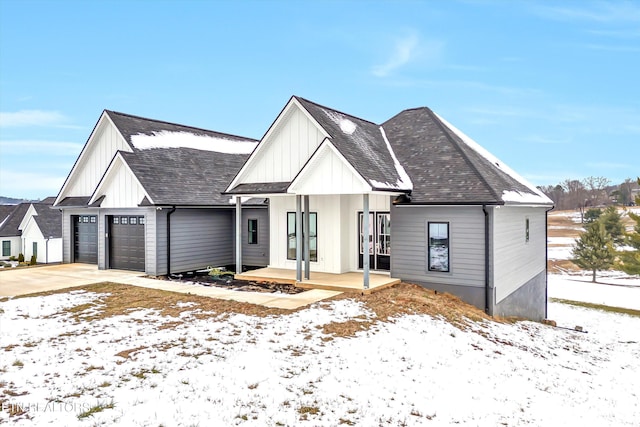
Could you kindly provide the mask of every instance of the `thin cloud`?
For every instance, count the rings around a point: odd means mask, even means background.
[[[533,12],[544,18],[562,21],[579,21],[605,23],[636,22],[640,22],[640,7],[637,3],[627,2],[599,2],[583,7],[563,7],[538,5],[534,7]]]
[[[9,150],[14,149],[18,150],[22,153],[27,152],[36,152],[45,153],[48,155],[57,155],[61,156],[74,155],[79,155],[83,145],[78,143],[61,141],[39,140],[0,140],[0,148],[4,150]]]
[[[0,127],[16,127],[39,126],[51,126],[62,125],[68,120],[64,115],[56,111],[32,110],[22,110],[15,112],[0,112]]]
[[[632,166],[628,164],[621,163],[605,162],[596,162],[592,163],[587,163],[586,166],[594,168],[605,169],[630,169]]]
[[[414,61],[419,57],[427,55],[433,58],[439,56],[442,48],[442,44],[437,42],[421,43],[417,33],[411,33],[397,41],[389,58],[385,63],[373,67],[372,74],[378,77],[385,77],[404,66]]]
[[[49,196],[56,195],[61,187],[66,175],[63,173],[56,175],[44,173],[32,172],[20,172],[4,169],[0,169],[0,194],[11,197],[22,197],[33,198],[37,197],[41,198]],[[21,183],[17,186],[12,184],[14,183]]]

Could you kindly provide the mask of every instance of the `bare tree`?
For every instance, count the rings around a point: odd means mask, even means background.
[[[567,179],[561,184],[565,191],[566,195],[566,201],[567,203],[566,208],[571,209],[576,209],[580,210],[581,216],[581,221],[584,222],[584,210],[587,203],[587,192],[584,185],[581,181],[577,180],[573,180]]]
[[[604,189],[609,185],[611,181],[605,177],[597,177],[591,176],[584,179],[582,183],[586,192],[586,197],[589,202],[589,206],[597,206],[602,204],[609,199]]]

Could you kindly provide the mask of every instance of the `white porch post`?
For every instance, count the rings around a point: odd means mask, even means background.
[[[296,195],[296,280],[300,283],[302,280],[302,219],[302,195]]]
[[[304,228],[303,234],[304,242],[303,246],[304,248],[304,279],[310,279],[310,224],[309,201],[309,196],[305,194],[304,199],[304,218],[303,222]]]
[[[236,273],[241,275],[242,271],[242,215],[241,198],[240,196],[236,196],[236,252]]]
[[[363,272],[364,276],[363,285],[363,289],[369,289],[370,260],[369,229],[370,225],[369,216],[369,194],[363,194]]]

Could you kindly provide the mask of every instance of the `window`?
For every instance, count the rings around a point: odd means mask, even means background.
[[[139,217],[139,223],[140,225],[144,225],[145,223],[145,217]]]
[[[530,223],[529,218],[526,218],[525,221],[525,243],[529,242],[530,236]]]
[[[2,241],[2,256],[11,256],[11,241]]]
[[[287,212],[287,259],[294,260],[296,259],[296,212]],[[317,213],[313,212],[309,212],[309,245],[310,261],[317,262]],[[304,212],[303,215],[303,221],[302,228],[304,233]],[[304,245],[302,251],[304,260],[304,249]],[[303,234],[303,246],[305,239]]]
[[[249,219],[248,222],[248,244],[258,244],[258,220],[256,219]]]
[[[130,217],[130,219],[129,220],[131,225],[136,225],[137,223],[137,217]]]
[[[128,223],[128,217],[121,217],[121,224],[123,225],[127,225]]]
[[[115,225],[119,224],[119,217],[115,216],[113,218],[113,224],[117,224]]]
[[[82,222],[84,223],[88,223],[89,221],[89,217],[87,216],[83,216],[82,218]]]
[[[95,216],[91,216],[90,219],[90,223],[94,223],[96,222],[96,218]]]
[[[428,244],[428,271],[446,272],[450,272],[449,259],[449,249],[450,245],[449,240],[449,223],[445,222],[428,222],[428,234],[427,238]]]
[[[37,260],[37,254],[38,250],[37,246],[37,242],[33,242],[32,245],[32,254]]]

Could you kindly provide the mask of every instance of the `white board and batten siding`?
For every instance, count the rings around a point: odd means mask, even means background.
[[[101,204],[101,208],[133,208],[138,206],[144,198],[146,194],[139,182],[130,170],[118,156],[105,178],[105,181],[99,186],[99,193],[96,193],[94,197],[96,199],[104,195],[105,197]]]
[[[318,258],[317,262],[310,262],[310,267],[312,271],[338,274],[358,270],[358,212],[362,211],[363,201],[362,195],[309,195],[310,212],[317,212],[317,242]],[[271,197],[269,207],[270,229],[270,255],[269,266],[275,268],[296,269],[296,261],[287,259],[287,213],[296,211],[295,195]],[[370,211],[388,211],[390,203],[389,195],[370,195]]]
[[[469,287],[484,287],[485,256],[484,237],[484,214],[481,207],[434,207],[391,207],[391,218],[392,240],[391,275],[407,281]],[[449,254],[450,272],[428,271],[428,253],[427,222],[449,222]]]
[[[77,163],[74,167],[62,192],[59,197],[61,201],[64,197],[79,196],[91,196],[97,185],[114,156],[118,150],[132,152],[131,148],[108,118],[103,115],[96,130],[90,139]]]
[[[496,304],[501,301],[541,272],[546,269],[545,246],[545,207],[536,208],[532,207],[503,206],[493,209],[493,279],[496,295]],[[529,218],[529,242],[526,241],[526,218]]]
[[[53,263],[62,262],[62,238],[46,238],[42,233],[33,217],[22,230],[22,236],[23,252],[26,261],[33,256],[33,243],[37,243],[37,250],[36,259],[38,263]]]
[[[364,181],[344,159],[339,156],[336,149],[327,141],[322,146],[315,155],[304,168],[291,186],[289,191],[298,194],[359,194],[370,192],[371,188]]]
[[[318,126],[310,120],[306,113],[293,103],[276,124],[272,130],[262,142],[256,155],[252,158],[250,167],[246,167],[237,180],[237,184],[246,183],[273,182],[288,182],[292,180],[325,138],[324,134]]]

